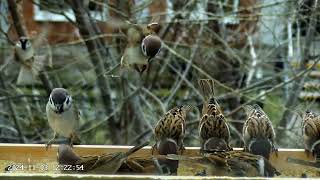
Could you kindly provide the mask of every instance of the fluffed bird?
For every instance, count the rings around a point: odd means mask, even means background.
[[[306,154],[307,152],[309,156],[310,153],[315,156],[317,161],[319,161],[320,157],[320,116],[310,111],[306,111],[303,116],[303,136]]]
[[[44,70],[45,65],[51,66],[52,62],[51,61],[51,51],[46,54],[44,54],[40,55],[35,53],[34,47],[33,47],[30,39],[26,37],[20,37],[14,48],[14,56],[16,61],[21,64],[21,66],[18,77],[17,82],[18,85],[22,85],[31,84],[35,83],[37,79],[36,79],[40,72]]]
[[[252,106],[250,105],[245,105],[244,108],[246,112],[247,116],[247,119],[243,127],[243,136],[245,147],[244,145],[244,150],[251,153],[264,156],[267,160],[272,152],[277,152],[277,149],[276,149],[274,144],[275,140],[275,132],[273,128],[272,123],[267,115],[261,108],[259,105],[256,104]]]
[[[54,88],[51,93],[49,99],[49,100],[46,106],[46,112],[48,120],[50,126],[53,130],[54,131],[54,135],[52,139],[46,144],[46,149],[50,146],[55,138],[56,138],[57,134],[59,134],[67,138],[69,138],[70,142],[71,146],[72,145],[74,141],[80,141],[80,140],[77,134],[77,131],[79,127],[80,116],[79,112],[74,104],[73,104],[71,95],[69,93],[66,89],[62,88]]]
[[[185,135],[186,125],[186,119],[187,113],[194,107],[190,105],[182,105],[184,106],[175,107],[170,110],[162,116],[160,120],[157,123],[154,128],[154,134],[156,139],[156,143],[153,147],[152,150],[152,154],[155,148],[157,151],[161,150],[161,146],[159,145],[165,141],[173,142],[171,141],[173,141],[177,144],[178,148],[179,151],[183,152],[184,148],[183,140]],[[172,145],[170,142],[170,147]]]
[[[226,146],[224,150],[233,150],[229,145],[230,132],[228,125],[220,107],[214,96],[214,81],[211,79],[200,79],[198,82],[200,89],[205,101],[204,101],[202,109],[202,117],[199,124],[199,135],[201,143],[201,147],[200,151],[203,152],[208,151],[212,151],[218,147],[220,151],[223,146],[218,145],[216,139],[222,139],[226,142]]]
[[[161,49],[162,43],[161,39],[156,35],[152,27],[155,27],[155,25],[146,26],[146,27],[139,25],[129,23],[130,25],[127,31],[127,38],[128,42],[126,48],[122,57],[121,58],[121,67],[125,69],[125,67],[134,69],[141,74],[148,69],[150,61],[153,58],[159,53]]]
[[[60,165],[65,165],[82,166],[83,168],[77,172],[95,173],[100,174],[115,174],[130,155],[134,153],[139,150],[145,146],[149,144],[149,142],[146,142],[135,146],[126,152],[119,152],[107,154],[98,155],[80,156],[75,153],[71,148],[70,146],[66,145],[60,145],[58,149],[57,156],[57,160]]]
[[[178,150],[179,148],[175,140],[174,140],[170,138],[165,138],[163,139],[162,139],[157,142],[157,146],[158,154],[163,155],[174,154],[178,154]],[[162,169],[162,172],[166,172],[171,175],[176,175],[179,163],[178,161],[165,159],[158,159],[159,163]]]

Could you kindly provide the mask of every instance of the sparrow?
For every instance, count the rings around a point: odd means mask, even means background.
[[[129,156],[144,147],[150,143],[146,142],[135,146],[126,152],[118,152],[107,154],[98,155],[80,156],[75,153],[70,146],[66,145],[60,145],[58,149],[57,156],[57,160],[58,164],[63,165],[78,165],[78,167],[82,167],[83,168],[77,172],[81,172],[93,173],[106,174],[114,174],[118,171],[122,164],[126,161]]]
[[[151,59],[155,57],[160,51],[162,46],[162,42],[160,38],[155,34],[157,23],[152,23],[145,27],[135,24],[130,24],[126,34],[128,42],[120,63],[122,68],[130,68],[134,69],[141,74],[148,69]]]
[[[200,151],[202,152],[209,151],[213,151],[217,147],[224,147],[214,143],[218,143],[217,139],[223,139],[226,144],[225,150],[233,150],[229,145],[230,132],[228,125],[220,107],[214,96],[214,81],[211,79],[200,79],[198,82],[201,92],[204,98],[204,101],[202,109],[202,116],[200,120],[198,130],[199,128],[199,134],[201,146]]]
[[[200,167],[198,174],[204,174],[203,173],[208,176],[222,176],[245,177],[272,177],[276,175],[281,175],[281,173],[277,171],[275,167],[273,167],[271,163],[262,156],[240,151],[235,151],[217,151],[210,153],[205,153],[200,157],[188,157],[177,155],[168,155],[166,159],[178,160],[182,163],[187,163],[193,167]]]
[[[308,155],[311,153],[316,157],[316,160],[320,158],[320,116],[310,111],[306,111],[303,116],[303,126],[302,130],[303,132],[303,136],[305,148],[305,150]]]
[[[183,140],[185,135],[186,125],[186,116],[189,111],[194,107],[190,105],[182,105],[184,106],[175,107],[170,110],[162,116],[155,126],[154,129],[154,135],[156,139],[156,143],[155,144],[152,148],[152,155],[155,149],[160,152],[158,153],[163,153],[166,151],[162,151],[162,146],[160,145],[167,141],[171,148],[172,146],[172,142],[176,143],[178,147],[178,151],[182,153],[184,149]]]
[[[216,172],[221,172],[217,175],[232,176],[238,176],[255,177],[259,176],[266,177],[272,177],[276,175],[281,175],[272,165],[269,161],[262,156],[244,152],[238,151],[225,151],[223,152],[217,152],[205,154],[205,160],[211,164],[211,172],[216,175]]]
[[[256,104],[252,106],[250,105],[246,105],[243,107],[245,110],[247,115],[247,119],[243,127],[243,133],[242,131],[244,142],[244,150],[251,153],[264,156],[268,160],[271,153],[272,152],[277,152],[277,150],[274,145],[275,139],[275,132],[273,128],[272,124],[270,120],[266,114],[261,108],[259,105]]]
[[[14,47],[14,58],[17,62],[21,64],[21,66],[18,77],[17,82],[18,85],[32,84],[32,83],[36,82],[36,78],[39,74],[42,70],[43,72],[46,63],[48,60],[48,66],[51,66],[51,61],[50,52],[47,53],[49,54],[43,55],[36,55],[30,39],[27,37],[20,37]],[[37,43],[36,39],[34,43]]]
[[[48,101],[46,107],[46,112],[49,124],[49,126],[53,129],[54,133],[54,135],[52,139],[46,144],[46,150],[50,146],[55,138],[56,138],[57,134],[59,134],[67,138],[69,138],[71,146],[72,146],[73,142],[77,141],[81,141],[80,140],[76,132],[77,131],[79,126],[80,116],[79,112],[72,102],[72,98],[68,91],[66,89],[62,88],[54,88],[51,93]]]

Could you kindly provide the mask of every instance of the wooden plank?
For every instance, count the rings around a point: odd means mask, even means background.
[[[15,163],[40,163],[52,162],[56,163],[57,145],[53,145],[47,152],[44,144],[0,144],[0,160],[12,161]],[[318,169],[294,164],[287,162],[287,158],[291,157],[304,160],[313,160],[313,157],[309,156],[308,158],[303,149],[278,149],[278,155],[272,154],[270,161],[285,177],[291,176],[297,177],[301,177],[301,174],[305,173],[311,176],[318,176]],[[110,153],[114,152],[125,151],[133,146],[124,146],[102,145],[74,145],[74,151],[80,155],[96,155],[104,153]],[[185,150],[184,155],[189,156],[199,156],[199,147],[186,147],[186,152]],[[151,154],[151,147],[147,146],[137,152],[132,156],[139,156],[143,155],[145,156]],[[242,150],[242,148],[235,148],[235,150]]]
[[[230,180],[238,180],[242,179],[259,180],[264,180],[267,178],[251,177],[224,177],[218,176],[220,177],[214,176],[207,177],[193,176],[162,176],[140,175],[86,175],[64,174],[51,175],[37,174],[8,174],[0,173],[0,179],[11,180],[21,179],[24,180],[35,180],[33,179],[41,180],[54,179],[65,180],[69,180],[73,179],[78,178],[82,180],[91,180],[93,179],[106,180],[110,179],[115,180],[124,180],[131,179],[129,180],[138,179],[143,179],[147,180],[162,179],[176,180],[183,179],[193,179],[197,180],[204,179],[209,179]],[[292,179],[298,179],[296,178],[284,178],[289,180]],[[275,179],[281,179],[283,180],[283,178],[272,178]]]

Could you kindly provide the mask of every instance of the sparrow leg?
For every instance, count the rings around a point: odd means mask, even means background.
[[[151,148],[151,153],[153,156],[154,152],[154,151],[156,147],[156,142]]]
[[[244,145],[243,152],[248,152],[248,150],[246,146],[245,147]]]
[[[70,138],[68,138],[70,147],[73,148],[73,143],[76,137],[73,133],[72,135],[71,133]]]
[[[278,157],[278,149],[273,146],[272,148],[273,152],[275,152],[276,157]]]
[[[54,134],[53,138],[48,141],[48,144],[47,142],[45,148],[46,146],[46,150],[48,150],[49,146],[50,148],[53,142],[57,136],[57,134],[55,131]]]
[[[305,153],[307,157],[310,157],[311,152],[309,150],[305,149]]]
[[[204,148],[204,144],[201,144],[200,150],[200,154],[203,155],[205,154]]]
[[[184,145],[185,144],[181,143],[180,152],[181,155],[184,153],[185,149]]]

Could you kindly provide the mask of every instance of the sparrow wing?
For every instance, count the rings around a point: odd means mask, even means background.
[[[204,142],[210,138],[213,137],[221,138],[224,139],[227,144],[229,144],[230,133],[229,128],[227,124],[223,115],[221,114],[220,114],[216,116],[210,115],[211,116],[205,115],[204,115],[200,122],[199,129],[200,137],[202,140]]]

